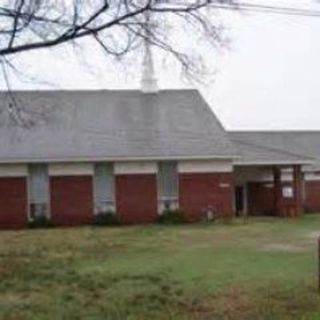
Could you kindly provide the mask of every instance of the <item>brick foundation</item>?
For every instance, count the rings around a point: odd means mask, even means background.
[[[27,208],[27,183],[26,178],[22,177],[13,178],[0,178],[0,228],[22,228],[26,226],[28,221]]]
[[[141,223],[146,223],[153,222],[157,216],[157,180],[155,174],[129,174],[125,175],[116,175],[116,210],[121,222],[126,224]]]
[[[221,216],[228,216],[232,215],[233,209],[233,181],[231,173],[179,173],[179,199],[180,207],[186,214],[189,221],[197,221],[206,218],[206,213],[208,208],[211,207],[215,213]]]
[[[54,224],[61,225],[78,225],[87,224],[92,221],[93,213],[93,197],[92,176],[60,176],[58,177],[50,177],[51,207],[51,217]]]
[[[306,212],[320,212],[320,181],[306,181],[305,184],[305,206]]]

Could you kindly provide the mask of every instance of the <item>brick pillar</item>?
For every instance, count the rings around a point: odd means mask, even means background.
[[[278,167],[273,167],[273,171],[274,187],[273,189],[274,193],[274,212],[276,216],[281,216],[283,215],[282,204],[282,196],[281,169]]]
[[[300,216],[303,212],[303,197],[302,193],[303,191],[303,187],[302,182],[303,184],[303,178],[302,174],[301,167],[300,165],[297,165],[293,166],[293,182],[294,194],[294,198],[295,216]]]

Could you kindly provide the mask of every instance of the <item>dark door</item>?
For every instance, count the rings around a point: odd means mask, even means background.
[[[244,187],[242,186],[236,186],[235,192],[236,210],[236,214],[239,215],[244,211]]]

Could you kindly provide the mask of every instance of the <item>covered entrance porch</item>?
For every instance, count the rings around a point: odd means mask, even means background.
[[[234,167],[235,191],[235,211],[238,216],[250,215],[253,216],[268,216],[295,217],[303,214],[303,175],[301,169],[301,165],[291,165],[271,164],[269,165],[239,165]]]

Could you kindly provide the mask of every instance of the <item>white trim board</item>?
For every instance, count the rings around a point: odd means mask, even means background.
[[[128,174],[157,174],[158,170],[157,162],[118,162],[114,163],[114,173],[115,175]]]
[[[178,164],[178,172],[181,173],[221,173],[226,172],[228,173],[233,172],[233,166],[231,161],[213,160],[187,160],[183,161],[179,161]]]
[[[25,164],[6,164],[4,165],[0,165],[0,177],[27,177],[28,175],[28,166]]]
[[[53,164],[49,164],[49,176],[67,176],[74,175],[72,176],[87,175],[93,175],[94,173],[94,169],[93,164],[89,163],[57,163]]]

